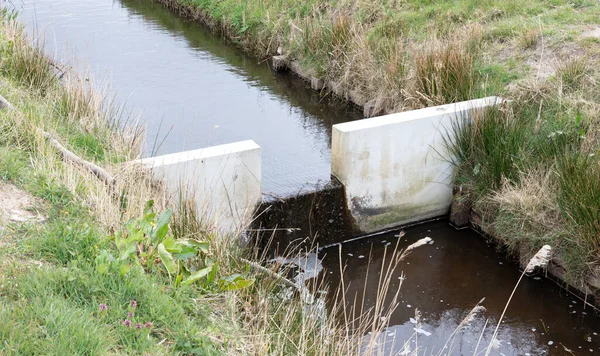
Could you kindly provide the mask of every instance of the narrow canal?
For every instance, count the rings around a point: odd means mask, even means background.
[[[36,29],[45,36],[46,50],[63,60],[77,59],[78,63],[88,65],[96,81],[108,80],[119,102],[127,102],[127,108],[135,114],[141,113],[147,132],[147,154],[164,154],[251,139],[261,145],[263,164],[263,192],[282,196],[293,195],[301,189],[330,179],[330,139],[332,124],[362,118],[362,113],[355,108],[312,91],[305,82],[289,74],[278,74],[270,70],[268,63],[244,56],[239,49],[226,43],[203,27],[181,20],[163,7],[148,0],[102,0],[92,1],[70,0],[25,0],[14,4],[31,33]]]
[[[244,56],[240,51],[196,24],[186,22],[149,0],[26,0],[15,5],[31,31],[36,28],[45,34],[46,49],[64,60],[76,57],[78,62],[90,65],[94,78],[109,80],[120,101],[135,113],[141,113],[148,132],[147,154],[168,153],[249,139],[255,140],[263,149],[263,191],[287,196],[308,185],[330,180],[330,137],[332,124],[361,118],[361,112],[342,103],[313,93],[303,81],[289,75],[273,73],[266,63]],[[419,248],[404,261],[394,276],[393,290],[401,285],[400,306],[392,316],[387,340],[389,354],[402,353],[405,339],[413,351],[417,346],[422,354],[480,355],[482,350],[475,347],[481,334],[481,345],[489,344],[492,331],[519,276],[518,267],[506,259],[482,238],[470,230],[454,231],[443,220],[408,229],[400,244],[403,248],[422,237],[432,237],[433,244]],[[543,278],[525,278],[520,287],[501,326],[494,355],[545,355],[590,354],[600,352],[600,317],[579,300]],[[348,296],[364,299],[367,307],[374,302],[381,266],[385,261],[383,251],[396,243],[396,232],[342,245],[342,264],[347,266],[344,278]],[[325,278],[335,288],[341,280],[337,246],[320,251]],[[472,307],[484,296],[487,313],[458,334],[447,350],[442,349],[449,336]],[[421,312],[421,325],[414,325],[416,308]],[[485,318],[489,318],[488,327],[484,329]]]

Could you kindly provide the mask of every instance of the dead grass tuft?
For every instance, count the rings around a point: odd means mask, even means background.
[[[583,83],[588,69],[587,58],[578,57],[557,63],[556,74],[564,91],[576,91]]]
[[[486,202],[499,208],[500,219],[510,219],[510,221],[497,221],[503,226],[498,226],[495,230],[508,239],[517,238],[523,234],[523,228],[527,226],[526,232],[542,238],[549,238],[556,230],[560,230],[564,224],[560,209],[557,202],[557,195],[558,185],[554,172],[546,169],[538,168],[522,174],[518,185],[505,180],[500,189],[486,198]],[[514,242],[508,245],[514,245]]]
[[[540,34],[539,30],[537,29],[529,29],[525,31],[524,31],[518,39],[519,45],[522,49],[528,49],[536,46],[538,42]]]

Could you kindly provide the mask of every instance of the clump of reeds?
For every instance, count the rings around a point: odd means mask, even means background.
[[[556,74],[564,91],[574,91],[578,89],[582,84],[585,78],[586,74],[588,70],[588,59],[580,57],[578,57],[565,61],[560,62],[557,66],[556,70]]]
[[[559,183],[559,187],[558,202],[566,220],[573,226],[581,242],[586,246],[594,251],[599,251],[600,245],[600,165],[596,156],[589,156],[578,154],[573,155],[567,155],[561,158],[558,165]]]
[[[425,47],[417,49],[414,54],[416,85],[415,93],[423,105],[430,106],[468,100],[473,97],[475,86],[477,82],[474,67],[474,61],[481,38],[481,32],[475,29],[470,33],[466,34],[467,39],[462,39],[457,36],[441,40],[434,38]]]
[[[460,175],[473,177],[472,181],[477,195],[481,196],[486,193],[500,188],[505,180],[517,182],[519,178],[520,161],[524,155],[523,151],[527,149],[523,144],[527,135],[528,125],[527,121],[514,116],[512,112],[505,107],[494,107],[483,110],[473,110],[468,121],[464,122],[456,121],[449,127],[444,140],[448,153],[449,159],[458,167]]]

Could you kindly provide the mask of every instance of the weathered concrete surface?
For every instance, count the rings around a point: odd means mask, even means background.
[[[448,161],[444,141],[453,122],[467,119],[471,111],[499,104],[503,100],[497,97],[487,98],[400,113],[334,125],[332,136],[332,174],[338,178],[345,187],[347,201],[358,232],[367,233],[447,214],[451,203],[452,192],[453,167]]]
[[[154,177],[165,182],[171,198],[174,204],[179,203],[181,198],[195,200],[197,212],[220,230],[230,232],[239,230],[247,227],[257,206],[262,201],[261,188],[261,160],[260,147],[252,140],[235,143],[143,159],[136,162],[150,168]]]

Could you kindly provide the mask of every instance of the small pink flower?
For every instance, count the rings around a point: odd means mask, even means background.
[[[137,306],[137,302],[134,300],[130,300],[130,303],[131,307],[136,308]]]
[[[153,327],[152,326],[152,322],[149,322],[149,321],[145,323],[144,326],[144,327],[149,328]]]
[[[130,320],[128,319],[127,319],[123,321],[123,325],[129,327],[131,327],[131,323],[132,324]]]
[[[128,319],[129,318],[133,317],[133,312],[128,312],[127,317],[128,315]]]
[[[135,325],[136,329],[141,329],[142,328],[142,324],[138,323]]]
[[[106,311],[107,309],[107,305],[103,303],[100,303],[99,306],[99,310],[102,311]]]

